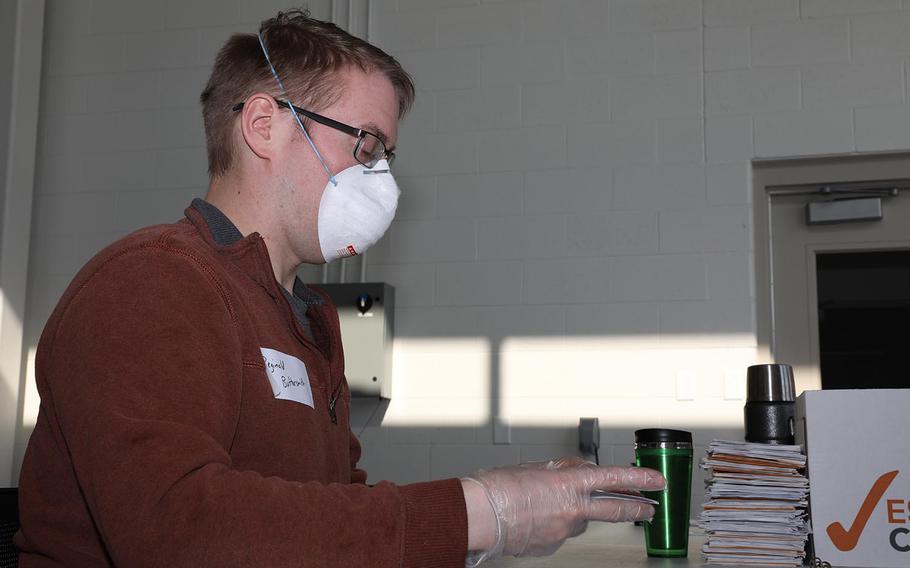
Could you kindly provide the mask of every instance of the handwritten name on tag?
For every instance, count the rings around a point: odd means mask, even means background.
[[[302,403],[314,409],[312,392],[306,367],[303,361],[291,355],[272,349],[261,347],[260,349],[263,357],[266,374],[270,382],[275,398]]]

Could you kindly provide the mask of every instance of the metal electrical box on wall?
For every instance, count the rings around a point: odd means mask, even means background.
[[[339,318],[345,358],[345,374],[353,396],[391,398],[392,345],[394,324],[394,288],[387,283],[344,283],[340,284],[322,284],[316,285],[328,294],[337,307]]]

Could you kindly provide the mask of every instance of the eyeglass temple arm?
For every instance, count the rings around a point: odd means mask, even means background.
[[[356,137],[360,137],[364,131],[353,127],[299,107],[283,100],[275,99],[276,104],[289,109],[293,108],[294,111],[314,121],[349,134]],[[232,111],[236,112],[241,110],[245,104],[243,101],[233,106]]]

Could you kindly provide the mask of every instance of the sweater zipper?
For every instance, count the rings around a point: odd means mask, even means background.
[[[295,314],[288,301],[277,287],[281,285],[272,279],[273,297],[275,300],[283,304],[285,313],[291,320],[291,326],[295,336],[303,345],[310,344],[321,354],[321,350],[314,343],[309,340],[299,332]],[[329,396],[328,405],[328,411],[331,422],[337,426],[337,416],[336,405],[342,384],[340,381]],[[330,381],[331,379],[331,361],[326,359],[327,374]]]
[[[337,425],[337,415],[335,407],[338,395],[337,393],[333,393],[329,401],[329,406],[328,404],[330,418],[333,424]]]
[[[337,418],[336,405],[343,383],[342,381],[338,381],[334,388],[329,395],[328,407],[329,415],[332,424],[337,425]],[[331,381],[332,371],[331,361],[326,358],[326,362],[328,379]],[[285,298],[281,296],[288,308],[293,318],[293,311]],[[305,338],[299,338],[305,342],[312,343],[318,352],[322,353],[316,345]],[[295,333],[300,336],[299,332],[296,332],[297,327],[295,318]]]

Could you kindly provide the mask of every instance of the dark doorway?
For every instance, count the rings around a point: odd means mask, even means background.
[[[828,253],[816,255],[821,379],[823,389],[870,388],[910,388],[910,373],[907,362],[910,351],[910,251],[877,251],[872,252]]]

